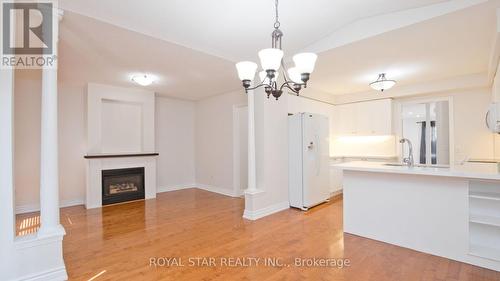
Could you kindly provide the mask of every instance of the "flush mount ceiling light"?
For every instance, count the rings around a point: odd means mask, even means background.
[[[240,62],[236,64],[238,75],[243,84],[246,92],[262,87],[264,88],[268,98],[272,94],[277,100],[282,95],[284,87],[290,90],[295,94],[299,95],[300,90],[307,87],[307,82],[314,69],[317,58],[317,55],[313,53],[300,53],[293,56],[295,66],[285,71],[286,68],[283,61],[283,53],[281,45],[281,40],[283,36],[283,32],[279,29],[280,25],[278,14],[278,0],[275,3],[276,14],[274,26],[274,30],[272,33],[272,47],[270,48],[261,50],[258,54],[261,64],[262,70],[259,74],[261,81],[257,86],[251,87],[258,66],[255,62],[246,61]],[[282,70],[283,83],[279,87],[277,83],[280,66]]]
[[[386,79],[385,74],[386,73],[381,73],[376,81],[369,84],[375,90],[383,92],[385,90],[387,90],[393,87],[396,83],[396,81],[394,80],[390,80]]]
[[[142,86],[148,86],[152,84],[155,78],[150,75],[143,74],[141,75],[136,75],[132,76],[131,80],[136,83]]]

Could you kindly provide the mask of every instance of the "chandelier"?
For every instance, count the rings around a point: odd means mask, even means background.
[[[317,55],[313,53],[300,53],[293,56],[294,66],[285,71],[286,67],[283,61],[282,41],[283,33],[280,29],[280,25],[278,13],[278,0],[275,0],[275,9],[276,13],[275,17],[274,30],[271,35],[272,39],[271,48],[261,50],[258,54],[262,69],[259,73],[259,77],[261,81],[257,86],[251,87],[258,67],[256,63],[249,61],[243,61],[236,64],[237,71],[246,93],[251,90],[264,87],[268,99],[271,94],[278,100],[283,93],[284,87],[298,95],[301,89],[307,87],[307,83],[314,69],[317,58]],[[280,66],[282,70],[283,83],[279,86],[278,81]]]

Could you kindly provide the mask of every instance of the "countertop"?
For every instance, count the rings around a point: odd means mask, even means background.
[[[351,162],[348,162],[330,165],[339,168],[343,170],[352,171],[375,172],[393,174],[408,174],[432,176],[453,177],[488,180],[500,180],[500,173],[496,164],[472,163],[466,163],[462,165],[457,165],[447,168],[422,167],[414,166],[416,167],[398,166],[387,166],[386,163],[362,161],[355,161]]]

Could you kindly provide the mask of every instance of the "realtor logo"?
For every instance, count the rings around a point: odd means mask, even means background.
[[[2,22],[1,37],[2,41],[1,64],[1,68],[33,68],[56,67],[56,56],[53,54],[55,42],[54,33],[54,6],[52,2],[6,2],[2,1]]]

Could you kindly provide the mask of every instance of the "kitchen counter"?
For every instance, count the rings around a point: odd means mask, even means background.
[[[361,161],[354,161],[352,162],[340,163],[331,165],[343,170],[371,172],[395,174],[402,174],[425,175],[431,176],[452,177],[487,180],[500,180],[500,174],[496,164],[474,163],[466,163],[462,165],[457,165],[447,168],[424,167],[420,166],[411,167],[403,166],[392,166],[386,165],[387,163]]]
[[[342,169],[344,232],[459,261],[495,270],[500,271],[500,208],[500,175],[495,164],[483,164],[469,163],[448,168],[393,166],[388,166],[383,163],[359,161],[335,164],[338,169]]]

